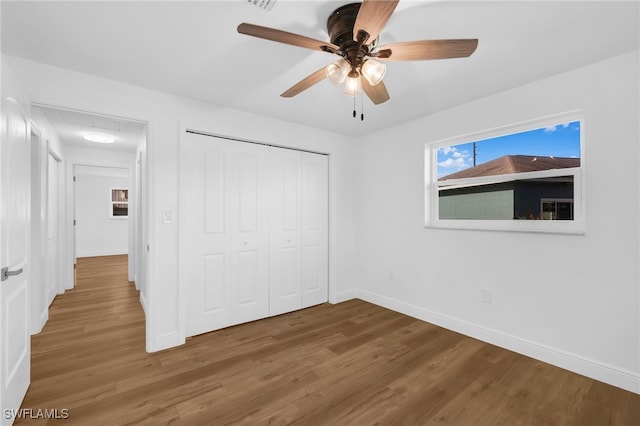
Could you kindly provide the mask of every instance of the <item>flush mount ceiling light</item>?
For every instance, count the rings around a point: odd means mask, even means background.
[[[115,138],[109,135],[103,134],[94,133],[90,133],[88,134],[84,134],[83,137],[85,140],[98,143],[102,143],[107,144],[114,143],[115,139]]]
[[[477,49],[478,39],[451,39],[399,42],[378,46],[378,37],[392,15],[399,0],[365,0],[361,3],[348,4],[337,9],[328,17],[327,26],[330,41],[326,42],[282,30],[245,23],[241,23],[237,28],[238,33],[291,45],[338,55],[341,59],[311,74],[280,95],[284,97],[293,97],[321,81],[326,77],[334,84],[345,84],[344,93],[353,97],[363,92],[377,105],[390,99],[389,95],[383,81],[387,67],[381,61],[401,61],[443,59],[468,57]]]

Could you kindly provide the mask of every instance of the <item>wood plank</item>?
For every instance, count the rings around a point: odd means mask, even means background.
[[[197,336],[180,347],[150,354],[145,351],[145,324],[137,290],[127,280],[126,255],[79,259],[75,289],[57,297],[50,310],[50,319],[41,333],[32,337],[32,382],[22,407],[29,409],[70,409],[66,424],[190,424],[313,424],[564,425],[627,425],[640,423],[640,396],[359,300],[318,306]],[[41,419],[17,419],[16,424],[43,424]]]

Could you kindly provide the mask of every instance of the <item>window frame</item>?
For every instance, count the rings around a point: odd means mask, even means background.
[[[127,187],[110,187],[109,194],[108,193],[109,199],[109,219],[128,219],[129,215],[129,191]],[[114,205],[116,204],[127,204],[127,215],[114,215],[113,213]],[[112,197],[113,197],[113,191],[123,191],[127,191],[127,202],[119,201],[114,201]]]
[[[562,113],[453,137],[425,143],[424,149],[425,159],[425,228],[480,230],[548,233],[573,234],[584,234],[585,227],[584,190],[583,176],[585,167],[585,121],[581,110]],[[438,181],[437,172],[437,152],[440,148],[533,130],[575,121],[580,122],[580,167],[547,170],[536,172],[530,172]],[[464,186],[508,182],[534,178],[555,177],[572,176],[574,188],[573,210],[574,220],[502,220],[472,219],[439,219],[439,191],[444,187]]]

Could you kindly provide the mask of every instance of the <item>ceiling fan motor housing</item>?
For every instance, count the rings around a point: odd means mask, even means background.
[[[327,21],[327,27],[331,42],[336,45],[339,46],[348,41],[353,41],[353,29],[361,3],[351,3],[336,9],[329,17]]]
[[[354,67],[360,66],[364,61],[365,56],[375,45],[377,41],[373,41],[367,45],[361,44],[353,40],[353,30],[358,13],[360,9],[361,3],[351,3],[336,9],[329,17],[327,21],[327,28],[331,43],[340,47],[340,54]]]

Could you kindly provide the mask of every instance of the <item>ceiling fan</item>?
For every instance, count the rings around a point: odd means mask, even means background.
[[[348,4],[337,9],[328,17],[327,26],[330,42],[325,42],[290,32],[242,22],[237,28],[238,33],[282,43],[335,54],[342,58],[314,72],[281,94],[282,97],[293,97],[321,81],[326,77],[335,84],[345,83],[344,94],[355,96],[363,92],[377,105],[391,99],[382,80],[386,71],[385,61],[427,60],[468,57],[475,51],[478,43],[478,39],[460,39],[424,40],[394,43],[378,46],[378,36],[395,10],[399,0],[365,0],[361,3]]]

